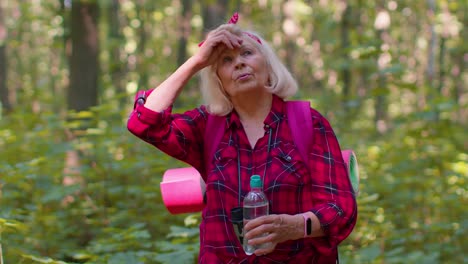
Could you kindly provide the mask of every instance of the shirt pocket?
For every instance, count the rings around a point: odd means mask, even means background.
[[[308,171],[299,153],[293,145],[280,145],[280,146],[271,150],[271,163],[269,168],[267,177],[265,177],[265,192],[269,198],[270,202],[270,212],[273,214],[279,214],[283,213],[290,214],[294,214],[299,213],[302,209],[302,195],[306,178],[308,174]]]
[[[216,200],[223,199],[225,202],[238,200],[237,165],[237,151],[235,147],[231,146],[224,147],[221,147],[215,154],[213,158],[213,166],[211,172],[207,175],[206,186],[206,196],[207,200]]]
[[[217,179],[221,179],[226,180],[231,177],[223,176],[226,173],[231,173],[235,170],[237,170],[237,149],[233,146],[225,146],[227,147],[222,147],[214,154],[213,161],[214,165],[210,174]]]

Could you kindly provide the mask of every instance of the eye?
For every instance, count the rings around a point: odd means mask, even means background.
[[[223,58],[222,56],[222,61],[223,63],[227,63],[232,61],[232,57],[230,56],[224,56]]]
[[[243,56],[247,56],[252,54],[254,53],[250,50],[245,50],[240,54]]]

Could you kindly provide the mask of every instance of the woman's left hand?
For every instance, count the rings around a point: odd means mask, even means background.
[[[260,255],[264,255],[272,252],[275,248],[277,244],[286,241],[299,239],[304,236],[304,221],[302,215],[296,215],[281,214],[277,215],[269,215],[260,217],[249,221],[244,227],[244,233],[245,231],[244,240],[247,239],[251,245],[258,245],[268,243],[264,248],[257,249],[253,254]],[[266,233],[269,235],[263,236],[261,235]]]

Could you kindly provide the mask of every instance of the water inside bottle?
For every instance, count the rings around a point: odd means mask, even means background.
[[[261,216],[268,215],[268,202],[264,202],[264,203],[256,205],[244,205],[244,209],[243,214],[244,219],[251,220],[249,219],[254,219]]]
[[[269,211],[269,206],[268,201],[259,204],[253,205],[244,205],[244,212],[243,210],[244,218],[244,226],[251,220],[261,216],[268,215]],[[253,246],[249,245],[247,240],[245,238],[244,241],[244,250],[247,255],[252,255],[256,249],[266,247],[268,247],[270,243]],[[269,234],[267,233],[266,233],[261,236],[266,236]]]

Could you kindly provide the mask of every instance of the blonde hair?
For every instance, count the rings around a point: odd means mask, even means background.
[[[239,36],[246,33],[249,37],[245,39],[249,39],[263,55],[266,61],[268,69],[268,76],[269,84],[264,88],[269,92],[278,96],[284,99],[295,94],[298,88],[296,81],[288,70],[265,40],[256,33],[251,31],[244,31],[234,24],[223,24],[213,31],[224,29],[226,29],[232,33]],[[201,90],[205,104],[209,113],[216,115],[222,116],[226,115],[232,111],[233,106],[228,96],[224,90],[221,82],[216,73],[217,68],[216,63],[201,70],[200,76],[201,78]],[[254,37],[258,38],[261,44],[256,41]],[[253,37],[248,35],[253,35]]]

